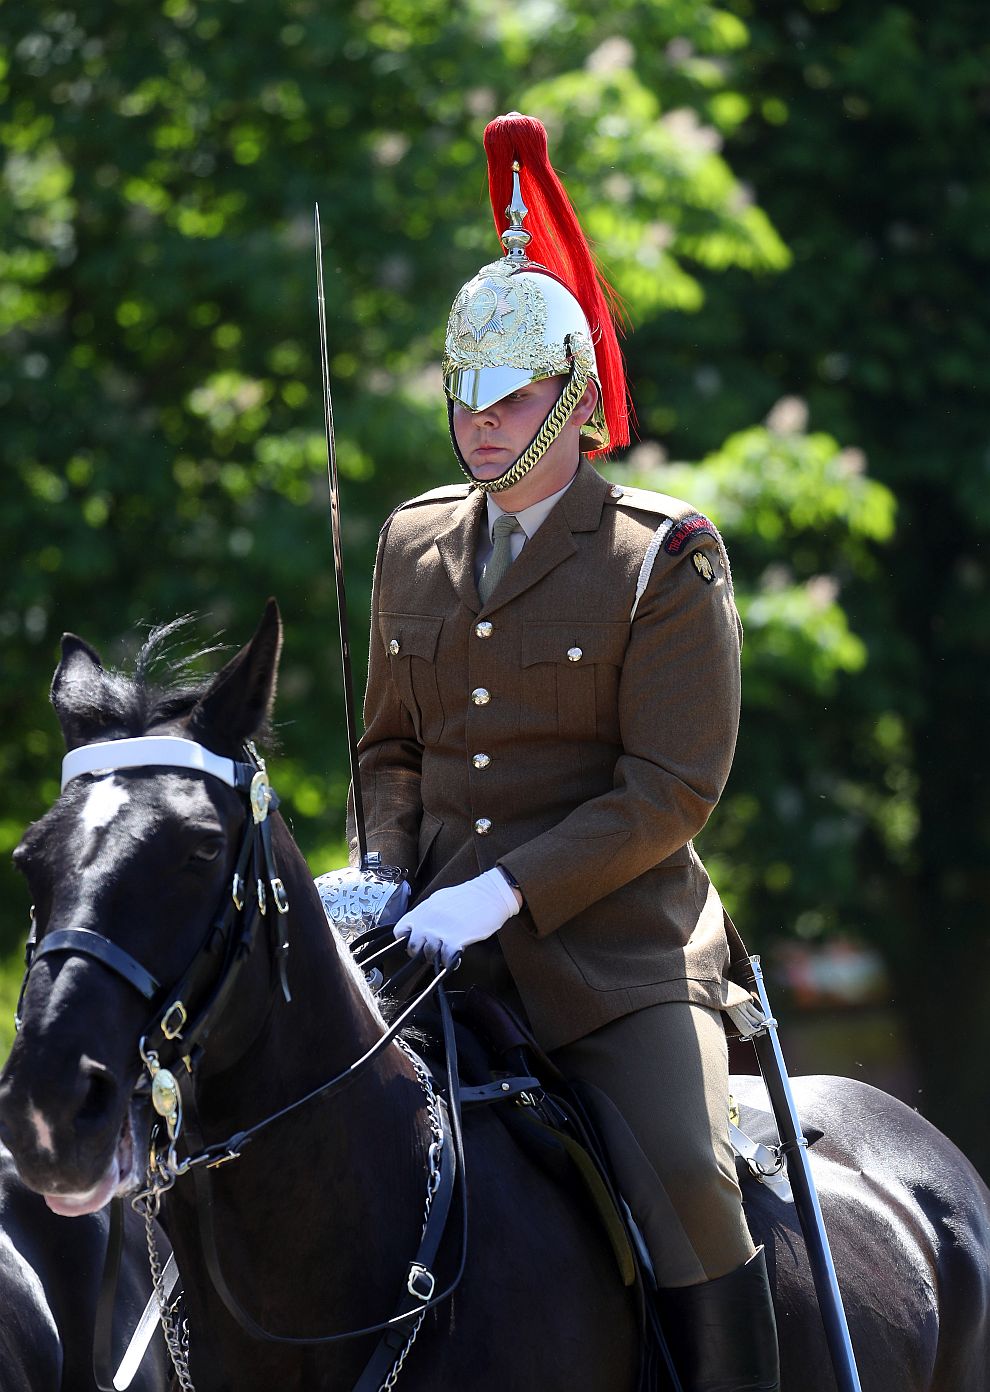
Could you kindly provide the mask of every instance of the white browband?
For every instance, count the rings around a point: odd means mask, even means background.
[[[234,760],[217,755],[199,744],[179,737],[150,736],[94,743],[76,748],[64,757],[62,765],[62,790],[72,778],[83,774],[110,772],[118,769],[151,766],[187,769],[211,774],[232,787],[238,787]]]

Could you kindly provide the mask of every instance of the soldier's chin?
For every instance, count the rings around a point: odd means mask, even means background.
[[[489,459],[482,459],[472,458],[469,463],[470,470],[474,478],[480,482],[491,482],[495,481],[505,474],[511,466],[511,462],[508,451],[500,451]]]

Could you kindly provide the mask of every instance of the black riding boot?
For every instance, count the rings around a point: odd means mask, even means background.
[[[661,1321],[685,1392],[780,1392],[779,1361],[775,1320],[763,1247],[746,1264],[719,1278],[693,1286],[662,1289],[658,1294]]]

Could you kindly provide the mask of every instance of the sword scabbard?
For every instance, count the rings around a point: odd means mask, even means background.
[[[771,1011],[759,956],[751,955],[742,969],[761,1003],[766,1024],[752,1039],[775,1119],[796,1209],[803,1234],[839,1392],[861,1392],[861,1384],[846,1317],[808,1153],[808,1144],[801,1126],[778,1036],[777,1023]]]

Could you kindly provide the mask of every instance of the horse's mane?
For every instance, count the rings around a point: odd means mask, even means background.
[[[193,614],[185,614],[167,623],[153,626],[133,659],[133,671],[102,668],[99,682],[75,697],[75,713],[85,721],[118,729],[123,737],[138,737],[155,725],[187,716],[212,683],[214,673],[201,670],[204,660],[216,654],[229,651],[229,646],[216,641],[203,646],[192,646],[189,630],[198,618]],[[257,738],[271,744],[272,732],[267,726],[257,732]]]

